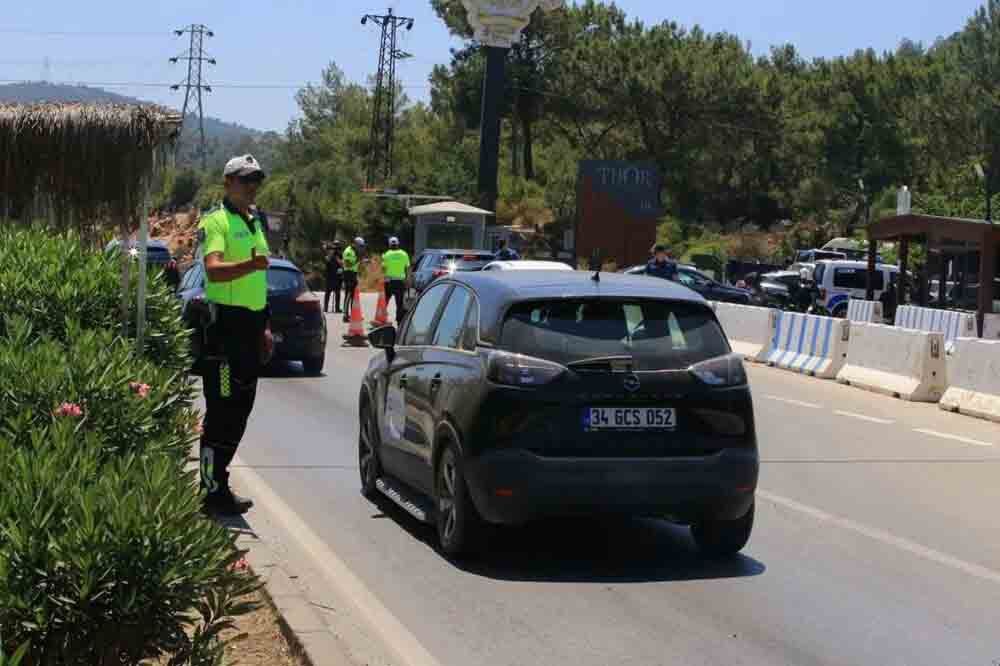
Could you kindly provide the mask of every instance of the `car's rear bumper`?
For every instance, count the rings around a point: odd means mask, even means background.
[[[523,450],[496,450],[466,460],[464,466],[467,482],[477,509],[486,521],[502,524],[517,524],[540,518],[568,515],[617,514],[649,516],[667,516],[683,521],[695,521],[702,518],[736,519],[746,513],[753,499],[759,473],[759,459],[755,450],[727,449],[710,456],[672,459],[656,458],[618,459],[544,458]]]
[[[312,358],[318,358],[324,356],[326,351],[326,332],[319,330],[314,332],[289,334],[277,332],[282,337],[281,341],[275,343],[274,360],[286,361],[301,360]]]

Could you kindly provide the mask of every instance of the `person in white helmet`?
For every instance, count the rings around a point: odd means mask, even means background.
[[[382,256],[382,266],[385,279],[385,296],[387,304],[391,300],[395,299],[395,317],[397,325],[401,322],[403,313],[403,301],[407,276],[411,263],[408,253],[400,248],[398,237],[390,237],[389,242],[389,249]]]
[[[358,272],[360,261],[360,256],[365,246],[364,238],[358,237],[353,240],[352,245],[347,247],[343,253],[342,260],[344,272],[343,277],[345,293],[344,304],[344,313],[343,322],[349,322],[354,299],[355,290],[358,285]]]

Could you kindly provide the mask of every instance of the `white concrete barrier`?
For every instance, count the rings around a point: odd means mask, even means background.
[[[716,314],[734,351],[749,360],[764,363],[773,337],[773,331],[779,311],[774,309],[717,302],[715,306]]]
[[[947,387],[947,373],[944,335],[938,332],[926,332],[876,324],[856,324],[852,326],[847,362],[837,376],[839,382],[912,401],[925,402],[938,402]]]
[[[939,404],[942,409],[959,412],[971,416],[1000,422],[1000,340],[982,340],[971,338],[959,338],[956,342],[955,349],[948,366],[948,387]]]
[[[870,301],[858,299],[850,299],[847,314],[847,319],[852,322],[865,323],[883,323],[883,304],[878,301]]]
[[[985,340],[1000,340],[1000,314],[990,314],[988,313],[984,315],[984,328],[982,338]]]
[[[950,354],[953,349],[955,340],[961,337],[978,337],[977,332],[976,315],[969,313],[911,306],[903,306],[897,308],[895,319],[895,326],[908,329],[942,333],[945,339],[946,351]]]
[[[846,361],[851,324],[847,320],[788,312],[779,312],[767,358],[770,365],[822,378],[834,379]]]

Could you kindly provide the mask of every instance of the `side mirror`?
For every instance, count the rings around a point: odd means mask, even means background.
[[[370,343],[374,348],[386,350],[388,352],[393,351],[397,340],[397,332],[394,326],[389,325],[372,330],[368,335],[368,339]]]

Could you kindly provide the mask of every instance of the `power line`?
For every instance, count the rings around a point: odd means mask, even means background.
[[[56,31],[34,30],[12,29],[0,29],[0,34],[30,35],[35,36],[167,36],[169,33],[165,31],[149,31],[145,32],[133,31]]]
[[[57,81],[48,83],[52,85],[106,87],[134,87],[178,89],[185,83],[178,84],[154,82],[120,81]],[[272,84],[266,83],[259,84],[249,83],[214,83],[210,86],[211,90],[222,89],[290,89],[297,90],[312,85],[317,85],[319,82],[307,82],[305,83],[276,83]],[[0,84],[20,84],[37,83],[37,81],[22,79],[0,79]],[[403,87],[425,87],[417,85]]]
[[[383,182],[387,185],[392,175],[393,167],[392,151],[395,120],[396,87],[395,74],[397,61],[410,55],[397,48],[397,36],[399,28],[405,26],[407,31],[412,30],[415,19],[394,15],[391,7],[385,15],[365,14],[361,20],[362,26],[371,21],[381,28],[381,39],[370,138],[369,156],[366,183],[368,188],[374,187],[381,167]]]
[[[185,97],[182,112],[182,130],[192,96],[197,107],[199,126],[200,145],[199,149],[203,171],[207,168],[206,161],[207,157],[204,124],[204,112],[202,92],[211,92],[212,88],[203,84],[202,73],[203,64],[207,62],[212,65],[216,65],[216,60],[206,55],[204,48],[204,37],[214,37],[214,33],[202,24],[192,24],[186,28],[175,30],[175,35],[182,36],[189,33],[189,47],[188,51],[178,56],[173,57],[169,60],[173,65],[183,60],[187,61],[188,67],[186,83],[172,85],[171,90],[179,90],[182,84],[185,88]],[[180,145],[178,140],[178,151]]]

